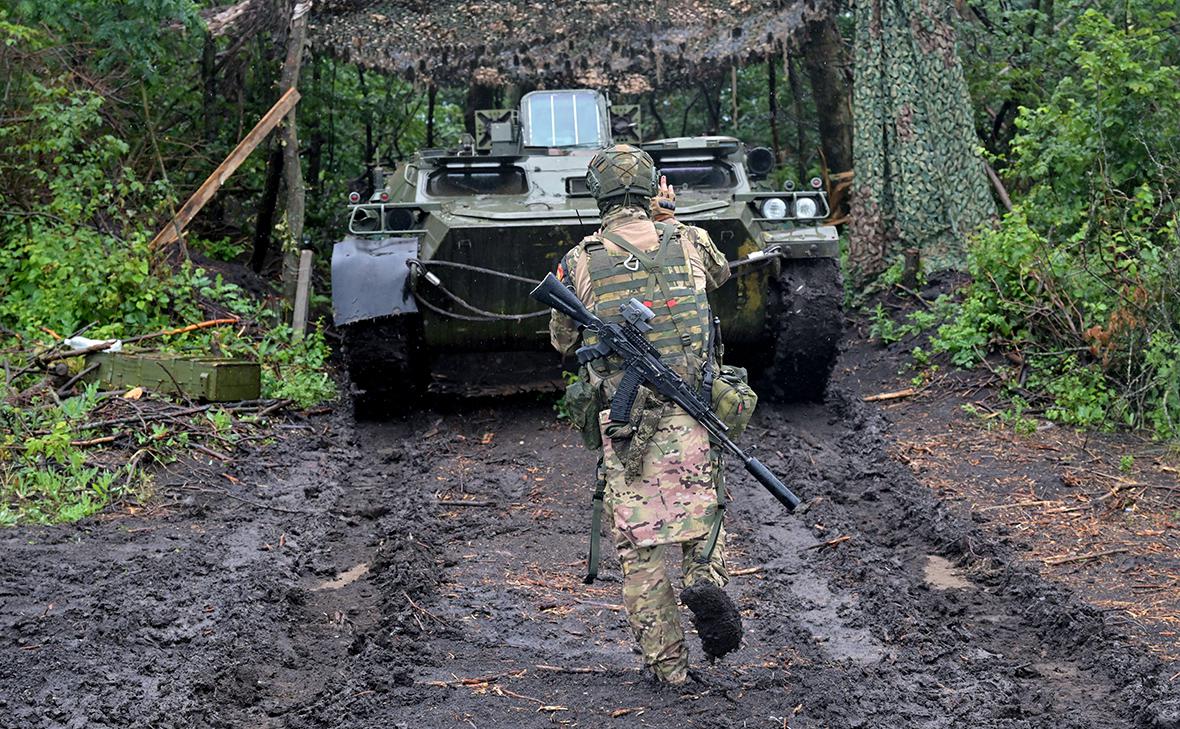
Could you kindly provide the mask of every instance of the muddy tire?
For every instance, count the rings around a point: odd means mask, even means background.
[[[765,373],[770,398],[780,401],[822,401],[837,355],[843,327],[843,279],[836,259],[783,260],[780,275],[771,283],[771,304],[767,323],[773,348],[770,364]]]
[[[425,360],[421,320],[416,316],[396,316],[360,322],[342,327],[343,343],[342,352],[350,378],[354,413],[358,419],[379,419],[405,411],[413,407],[425,393],[428,382],[428,366]]]

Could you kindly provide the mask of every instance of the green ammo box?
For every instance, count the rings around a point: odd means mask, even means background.
[[[257,362],[239,359],[208,357],[188,357],[164,354],[135,354],[102,352],[87,356],[88,364],[99,364],[98,369],[86,376],[88,381],[98,381],[115,389],[139,387],[154,391],[180,394],[189,398],[215,402],[222,402],[259,399],[261,390],[260,367]]]

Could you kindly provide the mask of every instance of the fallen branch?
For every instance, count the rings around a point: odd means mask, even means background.
[[[642,713],[646,711],[646,707],[628,707],[614,710],[609,714],[613,718],[618,718],[633,713]]]
[[[490,507],[497,506],[499,503],[492,501],[470,501],[456,500],[438,499],[437,502],[439,505],[452,506],[477,507]]]
[[[57,393],[59,397],[65,397],[76,383],[87,375],[100,367],[98,363],[94,363],[87,366],[57,389]]]
[[[240,318],[234,317],[232,318],[222,318],[210,320],[177,328],[132,337],[122,340],[125,344],[138,342],[159,337],[180,334],[221,325],[230,324],[237,324],[241,322]]]
[[[482,677],[462,678],[455,677],[453,681],[442,681],[434,680],[424,682],[424,685],[450,688],[462,686],[481,686],[489,684],[503,678],[519,678],[525,675],[528,669],[522,669],[518,671],[509,671],[504,673],[487,675]]]
[[[1115,549],[1105,550],[1078,555],[1063,555],[1046,558],[1042,560],[1045,565],[1054,566],[1070,563],[1085,561],[1127,552],[1128,548],[1117,548]]]
[[[905,388],[907,389],[892,392],[880,393],[875,395],[867,396],[862,399],[866,402],[873,402],[893,400],[912,396],[918,394],[918,390],[914,388]]]
[[[851,539],[851,535],[842,535],[827,541],[823,542],[807,547],[808,550],[815,550],[832,547]]]
[[[730,571],[730,576],[741,576],[760,573],[765,570],[765,566],[755,566],[751,567],[735,569]]]
[[[1024,501],[1007,504],[1002,504],[989,506],[976,509],[977,512],[983,512],[1011,508],[1037,506],[1042,506],[1061,503],[1059,500],[1036,500],[1034,501]]]
[[[536,664],[536,668],[540,670],[560,673],[575,674],[595,674],[608,673],[607,669],[599,667],[563,667],[544,664]]]

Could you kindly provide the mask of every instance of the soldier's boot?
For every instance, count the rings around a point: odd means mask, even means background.
[[[637,639],[646,669],[657,682],[679,685],[687,680],[688,656],[674,591],[665,571],[663,547],[640,547],[620,546],[619,554],[623,575],[623,596],[629,622]]]
[[[721,588],[727,584],[729,575],[724,558],[725,540],[726,534],[723,528],[713,549],[709,554],[707,539],[694,540],[683,545],[683,567],[685,587],[681,594],[681,600],[690,610],[705,653],[711,661],[738,648],[743,632],[741,616],[732,600]]]
[[[714,660],[738,648],[743,634],[743,628],[740,614],[731,598],[720,588],[709,582],[686,588],[681,594],[681,598],[692,614],[692,621],[701,640],[703,650],[710,660]]]

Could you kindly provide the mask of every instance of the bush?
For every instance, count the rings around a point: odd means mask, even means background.
[[[956,365],[970,365],[996,347],[1019,351],[1029,371],[1025,388],[1047,399],[1046,416],[1062,422],[1084,425],[1147,427],[1163,438],[1180,434],[1180,295],[1176,283],[1180,278],[1177,194],[1180,190],[1180,68],[1174,62],[1170,27],[1175,14],[1158,13],[1150,25],[1119,27],[1095,11],[1084,13],[1068,43],[1074,73],[1061,79],[1045,105],[1020,110],[1010,172],[1029,187],[1027,193],[996,229],[982,232],[969,251],[969,265],[973,280],[956,319],[940,328],[934,348],[949,353]]]

